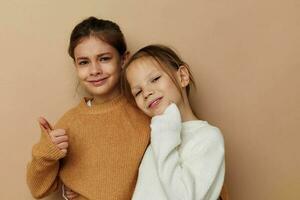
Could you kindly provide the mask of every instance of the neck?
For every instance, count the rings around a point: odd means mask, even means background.
[[[105,102],[110,101],[120,95],[121,93],[119,89],[115,89],[115,90],[110,92],[107,94],[105,94],[93,96],[93,100],[92,101],[97,104],[100,104]]]
[[[183,122],[195,120],[199,120],[198,119],[194,113],[193,112],[188,99],[184,94],[184,100],[178,107],[181,115],[182,121]]]

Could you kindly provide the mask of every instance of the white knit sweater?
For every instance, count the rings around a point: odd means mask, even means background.
[[[190,121],[182,123],[179,110],[175,104],[171,104],[162,115],[153,117],[151,123],[151,143],[146,151],[139,169],[138,179],[132,200],[214,200],[218,199],[223,184],[225,171],[224,152],[224,144],[222,135],[218,128],[211,126],[207,122],[198,120],[194,121]]]

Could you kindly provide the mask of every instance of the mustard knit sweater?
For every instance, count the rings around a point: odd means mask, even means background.
[[[130,200],[135,187],[139,165],[149,142],[149,118],[126,100],[122,95],[110,101],[100,104],[95,101],[90,108],[83,99],[79,105],[64,114],[55,127],[65,129],[69,139],[69,145],[67,154],[62,153],[51,141],[50,137],[43,131],[40,140],[33,148],[32,153],[32,161],[28,164],[27,171],[27,182],[33,196],[37,198],[41,198],[60,188],[60,182],[81,195],[79,199],[102,200]]]

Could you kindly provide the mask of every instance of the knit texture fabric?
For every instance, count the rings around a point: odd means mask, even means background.
[[[93,102],[90,108],[86,103],[86,99],[82,100],[79,105],[65,113],[55,126],[57,128],[65,129],[69,139],[69,145],[67,154],[62,153],[52,142],[48,134],[42,131],[40,141],[33,147],[32,154],[32,159],[27,168],[27,182],[33,196],[37,198],[41,198],[60,188],[60,181],[81,196],[77,199],[83,199],[98,200],[102,199],[109,200],[130,200],[135,187],[139,165],[149,142],[149,118],[126,100],[122,95],[110,101],[103,103]]]
[[[152,118],[151,123],[151,143],[147,149],[140,166],[138,180],[132,200],[217,200],[220,194],[224,179],[225,168],[224,155],[224,144],[223,137],[219,129],[210,125],[205,121],[198,120],[182,122],[179,110],[175,104],[171,104],[162,115],[158,115]]]

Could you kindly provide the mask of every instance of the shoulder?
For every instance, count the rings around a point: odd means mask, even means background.
[[[198,137],[201,136],[200,139],[201,139],[200,143],[202,144],[202,151],[207,152],[205,153],[212,152],[217,153],[218,155],[218,151],[222,156],[224,153],[224,141],[223,136],[219,128],[218,128],[207,123],[207,124],[202,127],[201,126],[198,130],[199,132],[197,133]]]
[[[128,102],[127,101],[125,105],[123,111],[126,116],[126,120],[134,127],[138,129],[142,129],[147,131],[145,132],[149,132],[150,128],[150,121],[151,119],[146,115],[132,103]]]
[[[224,156],[225,151],[224,148],[224,142],[222,134],[219,128],[216,127],[211,125],[204,121],[202,121],[197,127],[196,125],[192,131],[193,132],[189,132],[182,137],[183,139],[183,157],[184,157],[188,158],[197,156],[202,157],[199,155],[207,155],[205,156],[211,155]]]
[[[213,140],[218,140],[223,142],[223,136],[219,128],[211,125],[210,125],[207,121],[204,125],[198,128],[198,133],[199,135],[203,135],[203,137],[209,138]]]
[[[61,128],[65,129],[70,126],[69,125],[69,124],[74,118],[77,114],[80,109],[82,102],[79,103],[79,104],[71,108],[62,114],[62,115],[56,123],[54,128]]]
[[[127,101],[126,103],[125,110],[132,119],[140,121],[142,120],[143,121],[147,121],[147,123],[150,123],[150,118],[146,115],[133,103]]]
[[[196,121],[191,126],[189,123],[189,129],[184,133],[183,138],[184,138],[188,141],[194,145],[198,145],[201,144],[200,146],[206,147],[209,146],[218,146],[223,148],[224,146],[224,141],[223,136],[219,128],[216,127],[209,124],[208,122],[198,120],[200,121]]]

